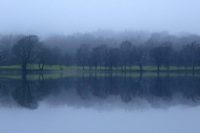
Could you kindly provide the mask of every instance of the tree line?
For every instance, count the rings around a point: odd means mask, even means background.
[[[0,50],[0,61],[1,65],[20,65],[23,73],[27,71],[27,64],[37,64],[40,71],[44,70],[45,65],[58,65],[62,70],[62,66],[80,66],[84,70],[86,67],[90,69],[101,70],[107,67],[109,70],[113,70],[113,68],[118,68],[122,71],[128,71],[128,68],[134,66],[138,66],[140,72],[144,71],[143,66],[154,66],[157,68],[157,72],[159,72],[161,66],[166,67],[169,71],[171,66],[182,67],[186,69],[191,68],[194,73],[196,67],[200,67],[200,44],[198,41],[194,40],[186,44],[184,44],[179,47],[176,46],[173,41],[167,40],[160,42],[153,42],[149,40],[142,44],[138,45],[131,41],[127,40],[122,41],[119,45],[111,46],[108,44],[102,44],[94,46],[91,44],[82,44],[77,48],[75,52],[67,52],[61,47],[50,47],[45,41],[41,41],[39,37],[35,35],[30,35],[26,36],[21,36],[14,40],[9,39],[1,41]]]

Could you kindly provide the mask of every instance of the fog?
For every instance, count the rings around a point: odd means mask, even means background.
[[[172,33],[188,32],[198,34],[200,34],[200,30],[199,26],[200,20],[200,7],[199,9],[200,3],[198,0],[128,0],[82,0],[50,0],[52,1],[46,0],[0,0],[0,33],[5,34],[20,33],[25,34],[27,33],[43,35],[56,34],[69,34],[79,32],[88,32],[95,31],[101,29],[106,29],[116,31],[121,31],[132,30],[137,31],[143,30],[153,32],[168,31]]]
[[[0,133],[93,133],[171,133],[199,133],[200,129],[199,125],[200,121],[200,47],[200,0],[165,0],[0,0]]]
[[[191,108],[175,107],[168,110],[155,110],[155,109],[135,111],[122,110],[106,111],[99,111],[91,109],[83,108],[79,109],[71,108],[67,106],[60,108],[52,108],[46,105],[44,105],[38,109],[33,111],[20,109],[15,109],[9,110],[5,109],[1,109],[0,114],[0,132],[5,133],[19,132],[22,133],[36,133],[53,133],[57,132],[62,133],[68,132],[75,133],[85,133],[89,132],[102,133],[119,133],[124,132],[129,133],[136,132],[145,133],[149,132],[158,133],[162,132],[163,133],[186,133],[190,132],[193,133],[197,133],[200,131],[199,124],[200,121],[198,116],[200,115],[200,107]]]

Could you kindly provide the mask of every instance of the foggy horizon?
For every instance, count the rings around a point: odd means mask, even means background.
[[[0,114],[0,133],[81,133],[132,133],[136,132],[143,133],[199,133],[200,111],[200,0],[0,0]]]
[[[129,31],[137,31],[158,32],[166,31],[172,34],[188,33],[195,34],[200,34],[200,29],[198,25],[200,21],[200,15],[198,14],[200,11],[199,7],[200,3],[196,0],[187,1],[185,0],[171,0],[165,1],[153,0],[149,1],[145,0],[108,0],[110,1],[103,0],[99,1],[95,0],[76,0],[72,1],[58,0],[54,0],[50,2],[46,0],[41,1],[37,0],[33,1],[28,0],[2,0],[0,3],[0,15],[1,17],[0,34],[35,34],[43,36],[46,36],[54,34],[61,34],[68,35],[76,33],[81,33],[94,32],[100,30],[105,30],[118,32]]]

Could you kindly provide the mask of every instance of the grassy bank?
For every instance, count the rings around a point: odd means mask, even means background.
[[[45,65],[44,68],[44,70],[49,71],[55,71],[72,70],[83,70],[83,67],[79,66],[75,66],[53,65]],[[184,67],[170,66],[169,69],[167,67],[161,66],[160,69],[160,71],[192,71],[192,67],[187,67],[187,69]],[[110,71],[110,68],[108,67],[90,67],[86,66],[85,68],[84,66],[84,71]],[[0,66],[0,71],[13,70],[20,71],[21,68],[20,65],[12,65],[10,66]],[[155,66],[143,66],[143,71],[152,72],[153,72],[157,71],[157,67]],[[126,67],[126,71],[140,71],[140,68],[137,66],[128,66],[130,67]],[[39,70],[39,68],[37,64],[30,64],[32,65],[28,65],[28,70]],[[121,67],[114,67],[113,66],[112,71],[122,71]],[[195,67],[195,71],[200,71],[200,67]]]
[[[188,67],[186,72],[184,67],[182,67],[170,66],[169,70],[165,67],[160,67],[160,71],[158,75],[157,71],[157,67],[155,66],[144,66],[143,69],[143,73],[140,73],[139,68],[138,66],[127,67],[127,68],[126,72],[122,71],[120,67],[114,67],[112,71],[110,71],[110,68],[106,67],[100,67],[94,68],[85,67],[84,70],[79,66],[69,66],[49,65],[45,65],[44,68],[45,71],[41,72],[39,70],[39,66],[35,64],[30,64],[32,65],[28,65],[28,70],[29,70],[33,71],[27,75],[27,78],[32,80],[43,79],[59,79],[57,78],[80,77],[124,77],[137,78],[144,77],[148,78],[160,76],[161,77],[174,77],[187,76],[191,76],[200,77],[200,68],[195,68],[195,73],[192,72],[192,67]],[[0,78],[17,79],[21,79],[21,72],[20,74],[21,67],[18,65],[13,65],[11,66],[0,66]]]
[[[127,73],[119,72],[94,72],[90,71],[90,72],[74,70],[68,70],[64,71],[57,71],[46,73],[32,73],[27,75],[27,79],[33,80],[44,79],[52,79],[69,78],[81,78],[86,77],[84,78],[91,77],[100,78],[113,77],[117,77],[124,78],[122,77],[131,78],[147,78],[164,77],[200,77],[200,73],[194,73],[196,74],[190,73],[183,73],[171,72],[167,73],[165,72],[161,72],[160,71],[159,76],[157,72],[145,72],[141,74],[142,73],[136,72],[131,72]],[[20,73],[16,74],[10,73],[8,74],[0,74],[0,78],[13,79],[21,79],[22,75],[21,77]]]

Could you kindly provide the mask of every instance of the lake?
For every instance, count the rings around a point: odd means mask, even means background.
[[[21,78],[0,78],[0,132],[3,133],[59,133],[64,133],[68,132],[73,133],[131,133],[135,132],[142,133],[195,133],[199,133],[200,129],[199,125],[200,121],[200,76],[196,75],[196,76],[187,75],[177,76],[164,75],[158,76],[111,76],[87,76],[55,78],[46,79],[42,78],[29,79],[25,77]]]

